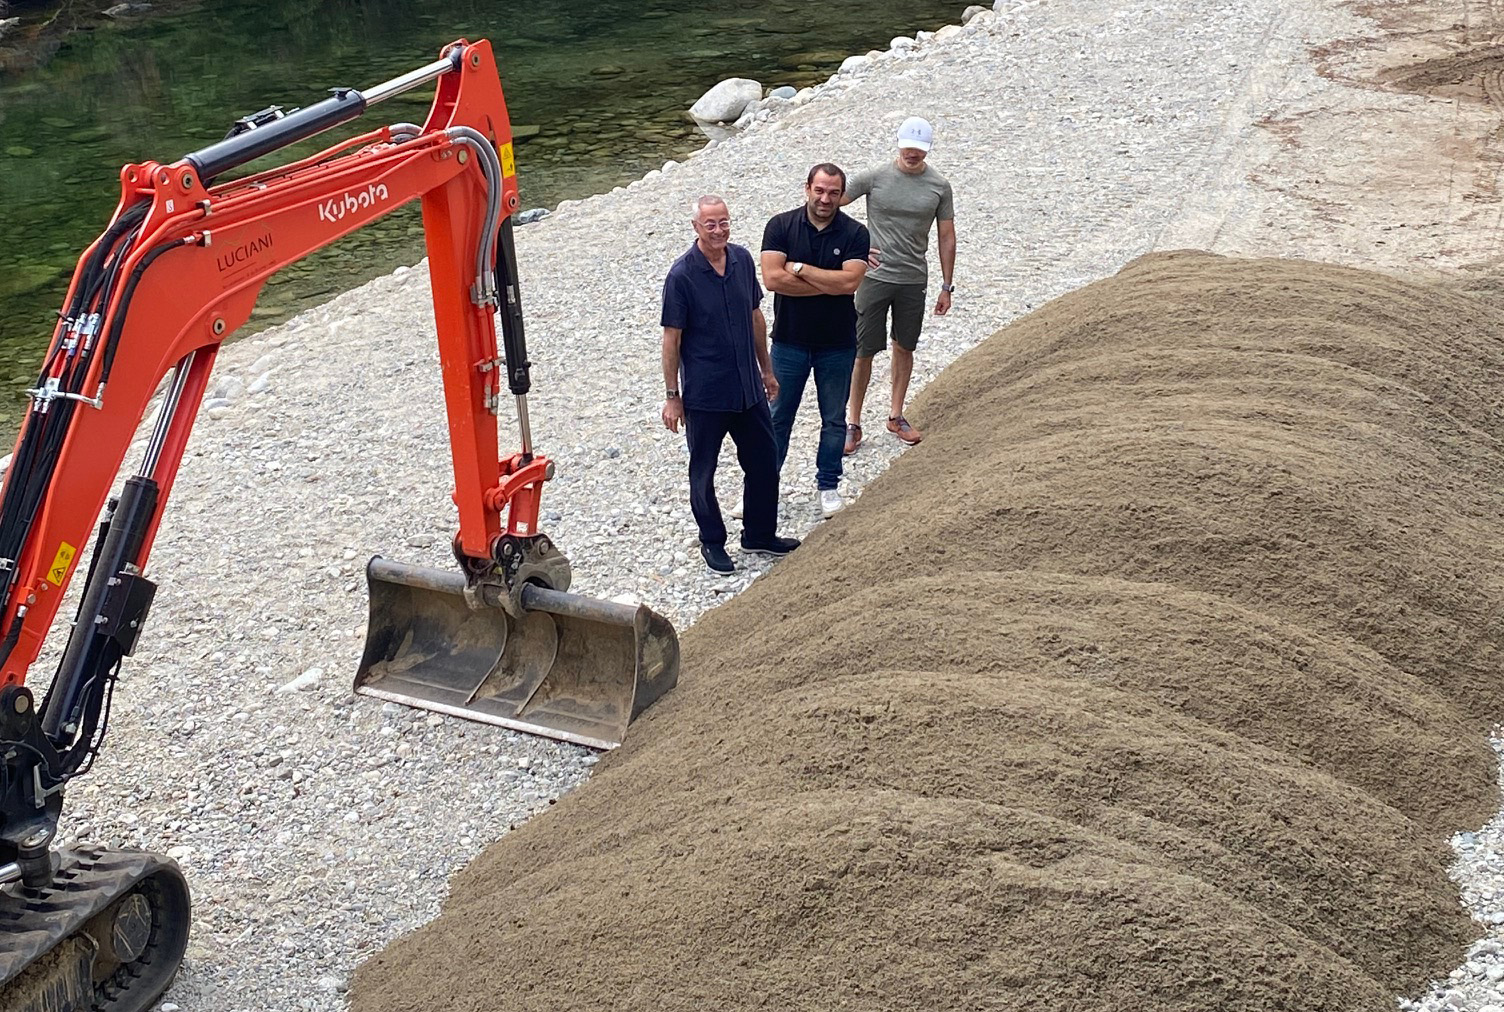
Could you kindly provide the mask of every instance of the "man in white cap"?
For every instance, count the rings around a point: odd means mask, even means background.
[[[927,257],[931,224],[937,225],[942,284],[933,312],[944,316],[951,307],[956,244],[951,184],[926,160],[934,139],[930,122],[913,116],[902,123],[897,134],[898,154],[892,162],[853,175],[843,200],[843,205],[865,195],[872,248],[880,251],[880,265],[867,273],[854,298],[857,312],[857,357],[854,364],[847,413],[846,455],[854,453],[863,441],[861,417],[874,355],[889,345],[889,314],[892,318],[891,398],[886,428],[906,444],[918,443],[923,435],[904,418],[904,406],[927,301],[928,264]]]

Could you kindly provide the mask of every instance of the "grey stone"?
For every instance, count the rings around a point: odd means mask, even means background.
[[[216,382],[210,394],[211,398],[223,399],[227,403],[244,393],[246,385],[238,377],[231,375],[222,378]]]
[[[278,693],[287,693],[298,692],[317,685],[320,681],[324,673],[322,667],[312,667],[280,686],[277,690]]]
[[[696,120],[703,123],[720,123],[736,121],[748,104],[759,101],[763,93],[762,85],[754,80],[743,78],[730,78],[717,83],[690,107],[690,115]]]
[[[114,19],[142,14],[151,10],[153,5],[149,3],[132,3],[128,2],[116,4],[100,11],[100,15]]]

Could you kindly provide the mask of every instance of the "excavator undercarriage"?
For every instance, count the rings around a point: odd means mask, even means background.
[[[680,658],[673,626],[648,608],[572,595],[569,561],[538,525],[541,492],[556,466],[534,448],[525,399],[531,385],[510,217],[519,206],[511,129],[490,45],[460,41],[445,47],[439,60],[370,89],[335,89],[333,97],[286,114],[277,106],[238,120],[224,140],[165,165],[150,161],[123,167],[120,204],[107,230],[82,254],[0,491],[0,1008],[9,1012],[144,1012],[162,995],[184,956],[190,921],[189,883],[174,861],[140,851],[58,847],[65,787],[90,769],[104,741],[120,666],[135,650],[156,592],[147,561],[220,345],[246,321],[268,276],[415,198],[422,206],[458,514],[454,570],[423,569],[373,557],[366,650],[354,683],[355,692],[608,750],[620,743],[630,721],[676,683]],[[342,142],[312,157],[220,183],[229,171],[359,116],[375,103],[432,81],[437,91],[425,124],[396,123]],[[93,533],[79,606],[59,666],[40,701],[25,683]],[[157,390],[163,390],[142,464],[116,489],[120,467]],[[520,449],[502,458],[498,422],[509,404],[514,407]]]
[[[190,917],[189,886],[175,862],[143,851],[79,848],[55,852],[57,868],[47,886],[0,891],[0,930],[6,937],[0,948],[0,979],[8,982],[0,992],[6,1012],[58,1012],[62,1010],[119,1010],[148,1008],[170,983],[186,948]]]

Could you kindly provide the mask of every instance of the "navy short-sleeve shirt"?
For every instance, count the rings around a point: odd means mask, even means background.
[[[818,229],[809,221],[806,206],[801,206],[770,218],[765,229],[762,250],[785,253],[789,263],[800,262],[824,269],[839,271],[848,260],[867,260],[871,248],[868,228],[840,210],[824,229]],[[827,295],[791,296],[775,293],[772,341],[815,349],[855,347],[856,339],[856,313],[853,296]]]
[[[736,244],[728,244],[725,275],[718,273],[695,243],[674,262],[665,280],[661,326],[680,329],[681,395],[687,410],[743,411],[766,400],[753,342],[753,312],[759,308],[763,295],[750,251]]]

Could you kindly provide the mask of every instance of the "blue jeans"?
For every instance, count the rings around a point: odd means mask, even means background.
[[[780,473],[787,454],[793,423],[809,376],[813,373],[821,419],[820,435],[816,459],[816,483],[819,490],[836,489],[842,474],[842,462],[845,439],[845,415],[856,348],[814,349],[774,342],[771,351],[772,367],[781,389],[773,406],[773,426],[777,444],[777,460]]]

